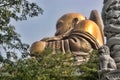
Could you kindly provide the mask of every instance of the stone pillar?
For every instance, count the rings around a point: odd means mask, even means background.
[[[115,70],[107,72],[103,72],[101,79],[102,80],[120,80],[120,0],[104,0],[104,3],[102,13],[102,17],[104,25],[104,33],[106,37],[106,43],[110,49],[110,54],[113,59],[114,59],[117,66],[117,70]]]
[[[102,17],[104,25],[104,33],[106,37],[107,41],[106,39],[106,44],[109,46],[112,58],[114,59],[117,65],[117,68],[120,69],[120,0],[104,0],[104,4],[102,12]]]

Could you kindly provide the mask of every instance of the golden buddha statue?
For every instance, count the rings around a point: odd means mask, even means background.
[[[31,47],[30,51],[30,55],[32,56],[36,56],[36,54],[41,54],[44,49],[49,47],[53,49],[53,51],[55,51],[59,49],[64,53],[72,53],[76,56],[79,56],[81,60],[79,60],[80,62],[80,64],[84,61],[83,56],[87,56],[86,59],[87,61],[89,58],[89,54],[93,49],[97,49],[104,44],[104,41],[102,28],[98,14],[96,10],[95,10],[91,12],[90,19],[87,19],[86,17],[81,14],[77,13],[69,13],[64,15],[59,19],[58,20],[56,26],[56,32],[54,37],[52,37],[44,38],[39,41],[34,42]]]

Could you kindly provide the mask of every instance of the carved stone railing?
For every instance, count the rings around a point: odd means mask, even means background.
[[[108,72],[104,72],[104,75],[102,75],[101,80],[120,80],[120,70],[115,70]]]

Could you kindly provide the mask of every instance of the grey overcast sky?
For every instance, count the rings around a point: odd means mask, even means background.
[[[101,12],[103,5],[103,0],[28,0],[28,1],[37,3],[44,11],[43,15],[39,15],[39,16],[32,18],[27,19],[29,20],[23,21],[13,22],[12,24],[16,26],[16,30],[21,36],[21,40],[25,43],[32,44],[32,43],[41,39],[45,37],[55,36],[54,35],[55,31],[56,32],[55,28],[56,22],[62,15],[67,13],[74,12],[80,13],[84,15],[85,15],[88,19],[91,11],[91,10],[95,10],[94,9],[98,10],[98,11],[101,16]]]

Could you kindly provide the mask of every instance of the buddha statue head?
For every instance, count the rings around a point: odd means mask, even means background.
[[[97,11],[93,11],[91,12],[92,16],[91,14],[90,19],[86,19],[86,17],[81,14],[77,13],[69,13],[65,14],[61,17],[58,19],[56,26],[56,31],[55,36],[62,35],[63,35],[72,31],[77,31],[75,30],[87,32],[88,33],[92,35],[90,36],[93,36],[97,41],[100,46],[102,46],[104,42],[102,29],[100,24],[102,23],[100,22],[99,17]]]
[[[62,35],[69,31],[70,31],[74,24],[75,23],[77,23],[81,21],[81,20],[85,20],[86,17],[81,14],[77,13],[68,13],[64,15],[58,19],[56,26],[56,31],[55,36]]]

